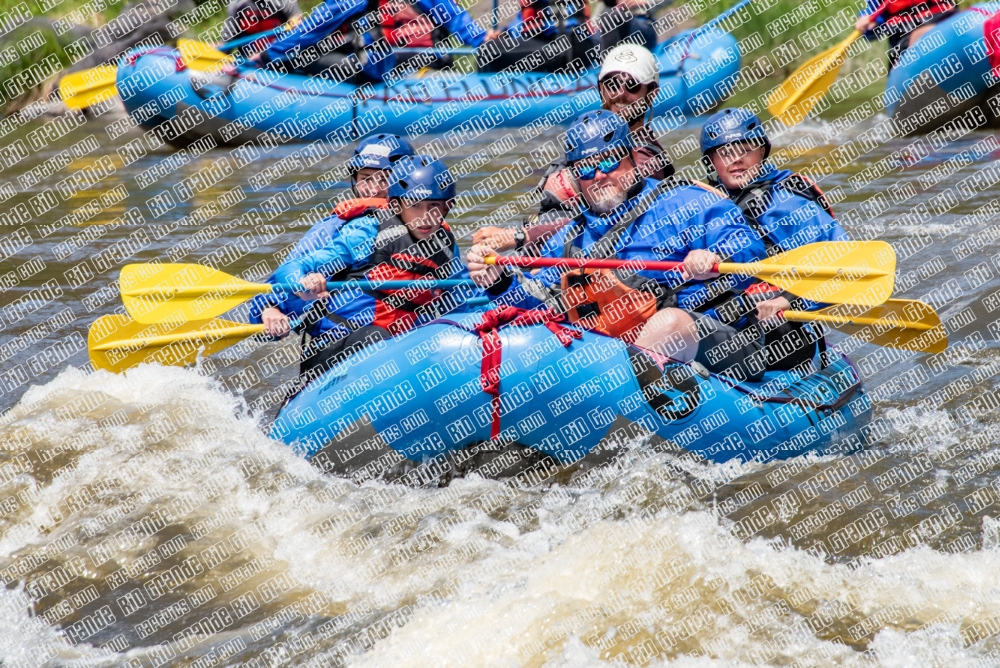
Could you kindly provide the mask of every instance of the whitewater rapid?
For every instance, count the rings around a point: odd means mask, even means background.
[[[787,665],[994,665],[998,645],[990,632],[1000,611],[1000,550],[947,553],[923,545],[878,559],[832,560],[805,541],[750,536],[726,514],[726,498],[698,499],[692,482],[718,473],[636,447],[625,463],[576,483],[528,488],[474,477],[429,490],[370,482],[359,485],[321,473],[260,431],[261,415],[248,414],[246,402],[197,370],[144,366],[122,375],[67,369],[46,385],[32,387],[0,421],[0,480],[5,501],[0,526],[0,578],[21,583],[0,593],[5,623],[0,631],[0,651],[9,665],[227,665],[259,656],[270,665],[463,666],[478,665],[605,665],[619,659],[634,664],[698,666]],[[778,466],[733,464],[726,477],[759,481]],[[800,470],[832,463],[815,457]],[[777,520],[788,530],[798,515]]]

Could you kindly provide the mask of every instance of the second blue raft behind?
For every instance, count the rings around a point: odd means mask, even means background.
[[[463,141],[493,127],[523,127],[536,122],[567,123],[584,111],[600,108],[596,67],[579,78],[542,73],[473,73],[459,77],[454,71],[412,75],[392,85],[357,86],[292,74],[278,75],[251,67],[241,67],[235,79],[225,74],[214,76],[185,67],[176,49],[162,47],[129,53],[119,63],[116,86],[125,106],[132,118],[145,128],[162,127],[163,138],[174,146],[186,146],[210,134],[219,145],[237,145],[251,141],[267,130],[300,141],[335,139],[346,142],[380,132],[416,137],[428,133],[455,133],[454,141]],[[740,54],[736,40],[728,34],[708,29],[688,43],[689,32],[681,33],[653,50],[660,64],[660,92],[653,114],[658,123],[677,123],[685,116],[709,112],[731,94],[740,68]]]

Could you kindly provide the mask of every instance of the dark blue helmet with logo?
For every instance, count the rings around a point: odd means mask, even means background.
[[[456,188],[455,181],[443,162],[432,157],[424,155],[405,156],[394,164],[388,189],[388,196],[410,203],[425,200],[450,200],[456,198]]]
[[[388,134],[378,134],[362,140],[356,147],[353,154],[348,163],[350,173],[354,175],[360,170],[366,168],[371,169],[390,170],[396,161],[405,156],[413,156],[415,152],[411,144],[405,139],[396,135]]]
[[[759,118],[746,108],[722,109],[707,119],[702,129],[700,141],[702,155],[706,156],[712,151],[725,145],[741,142],[748,142],[763,146],[765,150],[764,157],[767,158],[772,148],[764,128]]]
[[[584,113],[575,119],[566,132],[565,148],[567,162],[571,163],[592,156],[615,150],[620,151],[631,149],[633,145],[628,125],[621,117],[610,111],[603,109]]]

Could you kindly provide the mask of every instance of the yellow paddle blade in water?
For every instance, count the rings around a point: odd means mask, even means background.
[[[239,278],[211,268],[195,264],[130,264],[122,268],[119,281],[122,300],[130,316],[140,323],[146,324],[167,323],[179,324],[210,319],[225,313],[258,294],[272,292],[272,285],[250,283]]]
[[[60,97],[67,106],[72,109],[84,109],[118,95],[115,87],[117,67],[109,65],[99,67],[68,74],[62,77],[59,82],[59,89]]]
[[[263,332],[263,325],[250,325],[218,319],[202,322],[177,325],[166,323],[151,325],[139,323],[124,315],[113,314],[100,317],[91,325],[88,336],[88,349],[94,368],[120,372],[143,363],[158,363],[164,365],[181,366],[194,363],[199,355],[206,356],[217,352],[253,335]]]
[[[896,255],[890,244],[880,241],[860,242],[820,242],[809,244],[762,261],[748,264],[721,263],[718,268],[721,273],[753,276],[798,296],[821,303],[847,304],[874,306],[884,303],[892,295],[896,265]]]
[[[785,320],[801,322],[821,322],[837,330],[875,345],[934,354],[942,352],[948,347],[947,334],[936,311],[928,304],[915,300],[890,299],[881,305],[873,307],[838,305],[815,312],[785,311],[784,316]]]
[[[851,44],[862,35],[859,31],[853,31],[851,35],[839,44],[813,57],[793,72],[785,82],[771,93],[768,99],[768,111],[787,126],[793,126],[801,122],[834,83],[846,58],[846,53]]]
[[[194,70],[203,71],[214,71],[219,70],[226,65],[235,62],[232,58],[211,45],[204,42],[182,38],[177,40],[177,47],[186,66]]]

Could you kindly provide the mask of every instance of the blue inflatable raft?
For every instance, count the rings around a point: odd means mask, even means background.
[[[509,325],[483,335],[473,330],[483,316],[471,314],[459,322],[438,321],[391,340],[367,347],[311,382],[281,409],[271,428],[271,437],[285,442],[325,470],[360,480],[379,478],[424,483],[436,476],[477,471],[487,477],[508,477],[540,464],[575,470],[610,460],[636,439],[650,438],[653,446],[719,463],[734,459],[767,461],[827,448],[834,444],[861,446],[857,433],[871,419],[871,403],[850,360],[830,349],[826,368],[802,376],[792,372],[767,372],[761,383],[736,383],[707,372],[703,367],[661,360],[660,366],[645,352],[619,340],[557,324]],[[496,350],[489,337],[502,344],[492,366],[483,362],[484,349]],[[484,389],[484,378],[500,381],[497,398]]]
[[[965,115],[964,125],[974,128],[989,124],[995,126],[999,109],[986,100],[996,93],[995,78],[991,72],[986,41],[984,37],[984,22],[1000,9],[1000,2],[974,6],[934,25],[911,39],[911,45],[889,73],[884,100],[887,113],[895,122],[900,134],[906,136],[930,132]]]
[[[414,137],[427,133],[453,133],[458,141],[498,126],[525,126],[535,123],[565,124],[581,113],[600,107],[596,68],[578,76],[537,73],[468,73],[463,76],[455,69],[406,78],[393,85],[356,86],[312,77],[275,73],[244,66],[234,76],[201,72],[187,68],[176,49],[163,47],[129,53],[118,64],[116,87],[131,117],[145,128],[157,128],[164,141],[182,147],[211,134],[218,145],[237,145],[251,141],[266,131],[294,141],[330,140],[346,143],[379,131]],[[655,105],[655,115],[664,130],[684,122],[685,116],[710,111],[732,93],[740,67],[740,53],[734,37],[710,28],[689,42],[685,32],[654,48],[661,66],[660,92]]]

